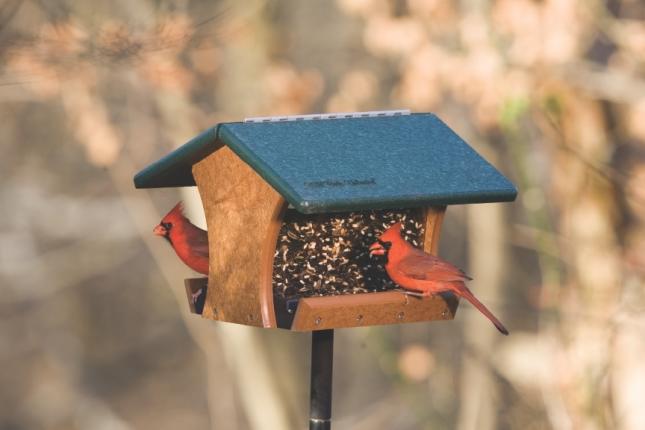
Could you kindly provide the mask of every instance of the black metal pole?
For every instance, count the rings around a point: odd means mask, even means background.
[[[331,430],[331,425],[332,376],[333,368],[333,344],[334,330],[312,331],[311,366],[310,407],[310,430]]]

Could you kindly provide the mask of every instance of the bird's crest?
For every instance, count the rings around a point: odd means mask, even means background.
[[[392,241],[398,238],[401,238],[400,232],[402,228],[402,224],[401,222],[397,222],[389,227],[380,237],[381,240],[386,241]]]
[[[182,201],[180,201],[164,216],[163,220],[183,219],[187,217],[184,214],[184,205]]]
[[[184,216],[184,206],[183,201],[179,201],[169,212],[169,214],[173,213],[174,214],[178,214]]]

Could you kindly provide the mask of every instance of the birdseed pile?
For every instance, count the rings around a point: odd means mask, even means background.
[[[397,287],[388,277],[384,268],[385,258],[381,256],[369,257],[369,246],[391,225],[398,221],[403,223],[402,236],[415,246],[421,247],[425,228],[422,210],[417,209],[391,211],[387,210],[315,215],[305,215],[293,210],[287,210],[278,238],[273,267],[273,281],[274,295],[279,302],[302,297],[351,294],[390,290]]]

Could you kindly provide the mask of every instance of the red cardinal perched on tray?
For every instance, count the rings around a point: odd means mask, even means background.
[[[426,253],[414,247],[401,237],[402,223],[396,223],[387,229],[369,249],[371,255],[384,255],[387,260],[385,268],[390,278],[401,287],[412,292],[405,292],[412,295],[428,296],[443,292],[451,292],[466,299],[488,318],[502,334],[508,335],[508,331],[503,325],[473,294],[465,285],[464,281],[471,280],[463,271],[449,263],[435,256]]]
[[[207,232],[192,224],[183,213],[183,204],[179,201],[153,230],[154,234],[161,236],[168,240],[178,256],[188,267],[201,274],[208,275],[209,271],[209,252]],[[194,303],[201,292],[201,290],[193,295]]]

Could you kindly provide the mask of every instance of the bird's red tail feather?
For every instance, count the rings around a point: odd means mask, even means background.
[[[508,331],[504,326],[492,313],[488,308],[476,298],[470,290],[462,283],[455,283],[452,290],[458,295],[465,298],[483,314],[487,317],[502,334],[507,335],[510,333]]]

